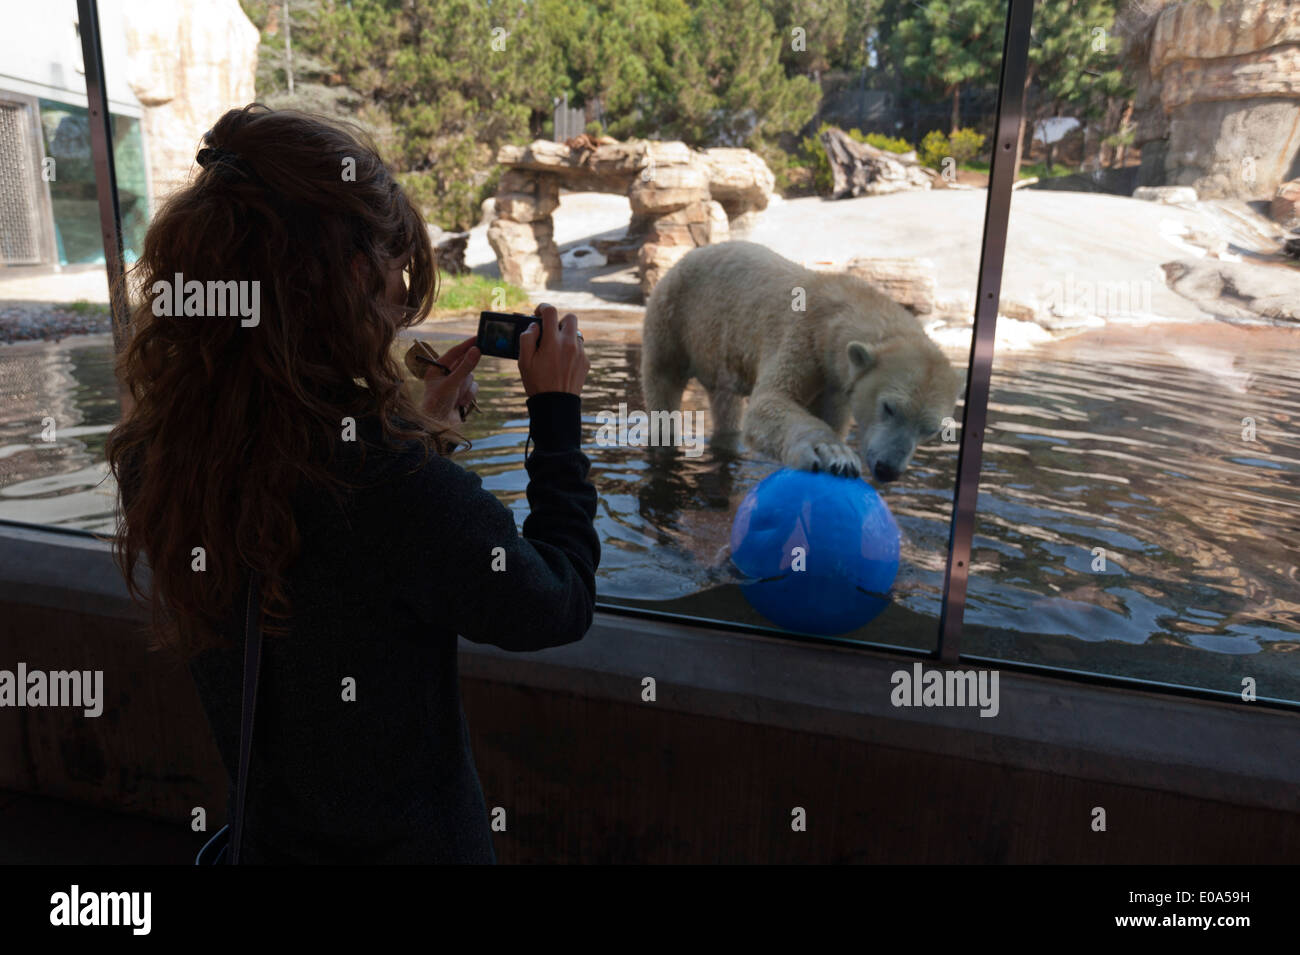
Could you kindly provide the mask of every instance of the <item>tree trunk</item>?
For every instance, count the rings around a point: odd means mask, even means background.
[[[960,127],[960,85],[958,84],[953,86],[953,95],[951,125],[951,134],[955,134]]]
[[[1022,93],[1021,108],[1022,128],[1018,137],[1015,155],[1015,159],[1012,177],[1013,184],[1018,180],[1023,158],[1023,147],[1026,131],[1032,131],[1032,125],[1029,121],[1027,106],[1028,102],[1028,95],[1034,74],[1033,64],[1028,64],[1026,72],[1026,76]]]
[[[1131,120],[1134,107],[1134,101],[1129,99],[1121,119],[1120,126],[1121,131],[1127,127]],[[1122,167],[1126,161],[1127,149],[1127,145],[1121,143],[1117,152],[1117,164]]]

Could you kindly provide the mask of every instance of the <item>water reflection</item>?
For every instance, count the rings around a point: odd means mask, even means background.
[[[91,336],[77,343],[24,343],[0,347],[0,519],[37,524],[57,524],[101,533],[113,531],[114,491],[104,459],[104,441],[119,417],[119,408],[114,380],[111,340],[106,336]]]
[[[993,383],[967,621],[1009,630],[1133,644],[1162,643],[1236,655],[1293,651],[1300,628],[1300,586],[1295,569],[1300,526],[1300,394],[1294,373],[1300,355],[1300,337],[1289,331],[1213,326],[1093,335],[1051,348],[1051,356],[999,357]],[[1300,683],[1300,668],[1290,665],[1288,680]]]

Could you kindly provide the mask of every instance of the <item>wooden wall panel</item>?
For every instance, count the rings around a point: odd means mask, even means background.
[[[1106,784],[656,709],[655,704],[616,704],[528,688],[463,680],[475,756],[488,805],[506,807],[509,831],[493,836],[500,861],[532,863],[553,861],[685,863],[1257,863],[1300,862],[1300,814],[1251,809],[1132,787]],[[790,811],[797,805],[807,810],[807,832],[792,832]],[[1107,832],[1093,832],[1090,824],[1094,805],[1107,810]]]
[[[475,757],[489,805],[507,809],[508,831],[493,836],[501,862],[803,863],[824,862],[999,863],[1275,863],[1300,861],[1300,814],[1238,807],[1174,794],[915,752],[844,739],[673,712],[655,704],[614,703],[517,685],[465,679],[462,686]],[[0,789],[49,796],[173,823],[187,832],[192,806],[207,806],[213,828],[224,814],[224,776],[189,675],[162,655],[146,653],[138,625],[130,621],[8,604],[0,608],[0,667],[11,668],[20,660],[40,669],[104,669],[106,712],[95,720],[66,709],[0,709]],[[791,832],[790,811],[798,805],[807,811],[808,831]],[[1107,809],[1108,832],[1090,830],[1093,806]]]

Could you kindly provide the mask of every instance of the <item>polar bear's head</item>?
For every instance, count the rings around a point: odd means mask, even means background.
[[[847,346],[850,374],[849,396],[851,409],[860,429],[860,455],[868,473],[881,483],[895,480],[906,470],[919,443],[939,435],[945,418],[952,416],[961,380],[939,348],[923,335],[895,338],[874,345],[852,340]]]

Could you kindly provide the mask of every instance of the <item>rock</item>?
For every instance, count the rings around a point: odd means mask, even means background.
[[[1214,5],[1197,1],[1169,4],[1156,20],[1151,46],[1150,63],[1157,73],[1170,64],[1187,59],[1216,59],[1237,56],[1286,44],[1300,44],[1300,6],[1283,0],[1222,0]]]
[[[688,245],[670,245],[646,244],[638,251],[637,262],[641,278],[640,283],[642,295],[648,298],[656,285],[671,268],[692,249]]]
[[[587,184],[613,178],[619,181],[618,191],[624,191],[632,178],[647,165],[650,143],[638,140],[622,144],[600,144],[593,150],[582,148],[574,149],[564,144],[543,140],[536,140],[525,146],[506,144],[498,149],[496,162],[514,169],[551,173],[561,177],[569,188],[578,188],[569,182]]]
[[[649,175],[635,178],[627,193],[634,214],[665,214],[708,199],[708,180],[706,171],[701,164],[690,162],[682,164],[664,164],[647,167]]]
[[[908,258],[864,257],[850,260],[844,270],[863,279],[900,304],[919,315],[929,314],[934,311],[937,285],[937,269],[934,261],[927,258]]]
[[[730,238],[737,239],[745,237],[758,223],[762,213],[755,210],[729,218],[729,228]]]
[[[626,264],[635,262],[638,251],[642,244],[642,239],[638,238],[624,237],[619,239],[598,239],[593,241],[592,245],[598,253],[602,255],[608,264]]]
[[[141,128],[148,162],[151,195],[155,205],[178,187],[187,184],[196,169],[195,156],[203,135],[223,113],[256,100],[255,79],[260,34],[235,0],[135,0],[122,6],[128,83],[142,106]]]
[[[71,335],[110,333],[113,327],[107,305],[73,308],[58,304],[34,301],[0,301],[0,343],[40,340],[58,341]]]
[[[711,198],[720,202],[726,210],[729,218],[751,211],[761,211],[767,207],[770,194],[775,190],[775,177],[765,161],[751,150],[723,147],[704,150],[704,157],[708,178],[708,188]]]
[[[1270,205],[1269,213],[1271,218],[1286,229],[1293,230],[1300,228],[1300,179],[1294,179],[1280,186]]]
[[[1291,176],[1299,144],[1294,131],[1300,127],[1300,5],[1291,0],[1178,0],[1156,0],[1123,10],[1116,26],[1124,42],[1127,72],[1137,81],[1134,108],[1135,144],[1141,151],[1143,185],[1185,185],[1194,187],[1202,198],[1271,199],[1282,182]]]
[[[728,215],[721,202],[711,199],[708,204],[709,222],[709,228],[708,243],[713,244],[728,241],[730,237],[730,223]]]
[[[1186,186],[1141,186],[1134,191],[1133,198],[1167,204],[1194,203],[1198,201],[1198,195],[1194,188]]]
[[[437,267],[442,274],[463,275],[470,271],[464,261],[467,247],[470,236],[470,232],[447,232],[435,225],[429,224],[427,228],[434,248]]]
[[[821,140],[830,164],[832,176],[832,198],[838,198],[885,194],[913,189],[930,189],[939,177],[937,172],[914,161],[908,162],[900,156],[854,140],[838,128],[829,128],[822,134]]]
[[[495,220],[488,229],[487,239],[497,257],[503,280],[531,290],[555,286],[561,275],[561,265],[559,253],[553,237],[553,225],[549,217],[541,221],[524,223],[502,218]]]
[[[1029,322],[1037,323],[1040,307],[1037,302],[1030,303],[1003,295],[998,304],[998,314],[1014,321]]]
[[[508,167],[500,181],[488,233],[504,278],[531,287],[557,283],[564,263],[588,263],[588,258],[571,255],[562,260],[554,244],[550,226],[561,188],[626,194],[633,215],[625,238],[592,241],[590,254],[612,262],[636,262],[640,270],[642,289],[648,294],[660,277],[690,249],[722,241],[744,233],[769,202],[775,179],[764,161],[749,150],[722,148],[700,153],[681,142],[634,140],[625,143],[583,135],[561,144],[538,140],[528,145],[506,145],[497,150],[497,161]]]
[[[697,200],[673,212],[656,217],[651,223],[644,244],[683,245],[693,248],[710,244],[710,226],[711,218],[708,200]]]
[[[548,219],[559,204],[559,179],[551,176],[524,173],[511,169],[502,178],[496,199],[496,212],[498,216],[518,222],[532,222]]]
[[[1201,309],[1223,320],[1252,324],[1291,325],[1300,324],[1300,272],[1287,266],[1268,267],[1249,263],[1240,263],[1206,259],[1173,261],[1162,265],[1169,288],[1197,304]]]
[[[583,161],[582,154],[574,151],[564,144],[545,140],[536,140],[527,145],[506,144],[499,147],[496,158],[497,163],[511,168],[560,173],[581,168]]]

